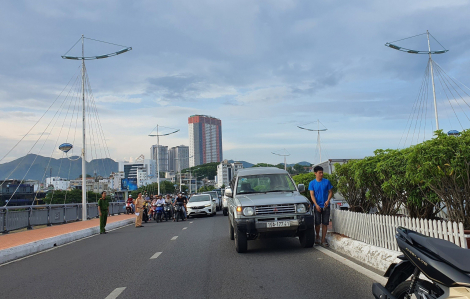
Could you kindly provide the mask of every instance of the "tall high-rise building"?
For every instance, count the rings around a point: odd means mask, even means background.
[[[222,133],[221,120],[213,117],[202,115],[193,115],[188,118],[189,130],[189,137],[190,141],[189,152],[190,159],[189,166],[191,167],[207,163],[215,162],[219,162],[223,160],[222,151]]]
[[[181,170],[189,168],[189,147],[187,146],[181,145],[174,147],[170,148],[169,153],[169,171],[178,172]]]
[[[169,163],[168,154],[168,146],[159,145],[158,151],[159,169],[160,172],[167,172],[169,169],[168,161]],[[151,154],[151,159],[155,161],[156,163],[157,159],[157,145],[152,145],[151,150],[150,148]]]

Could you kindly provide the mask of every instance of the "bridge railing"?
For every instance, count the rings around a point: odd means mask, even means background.
[[[33,226],[59,224],[82,220],[82,204],[75,203],[77,204],[60,204],[42,205],[22,206],[0,207],[0,233],[7,233],[14,230],[26,228],[31,230]],[[109,202],[109,213],[112,215],[120,214],[125,212],[125,202]],[[97,203],[87,203],[87,218],[90,219],[99,217],[98,208]]]

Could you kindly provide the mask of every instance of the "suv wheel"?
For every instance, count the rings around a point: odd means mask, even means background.
[[[315,239],[315,229],[313,229],[315,228],[307,229],[299,233],[299,240],[302,248],[309,248],[313,247]]]
[[[231,223],[230,224],[230,219],[229,221],[229,232],[230,240],[234,240],[234,229]]]
[[[247,251],[247,237],[246,233],[242,232],[241,231],[237,229],[234,236],[235,240],[236,250],[238,253],[243,253]]]

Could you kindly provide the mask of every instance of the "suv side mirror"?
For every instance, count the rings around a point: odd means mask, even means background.
[[[305,185],[303,184],[299,184],[298,186],[298,190],[300,193],[305,192]]]
[[[226,189],[225,192],[225,196],[229,197],[233,197],[233,194],[231,189]]]

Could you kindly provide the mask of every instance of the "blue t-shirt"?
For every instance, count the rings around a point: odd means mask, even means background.
[[[331,190],[333,187],[329,180],[324,178],[319,182],[315,179],[310,182],[309,185],[308,190],[313,191],[314,191],[314,195],[316,200],[316,203],[322,208],[324,208],[324,203],[328,200],[328,196],[329,190]]]

